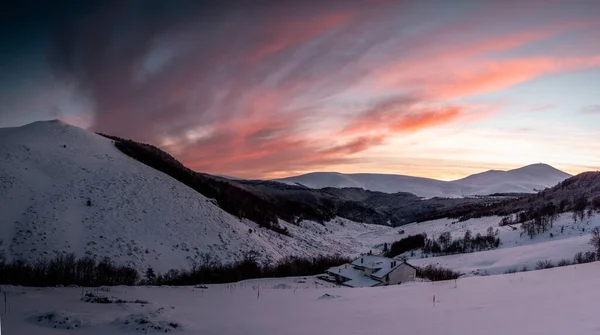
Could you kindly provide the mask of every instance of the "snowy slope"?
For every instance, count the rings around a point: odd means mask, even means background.
[[[593,251],[593,247],[589,244],[590,238],[590,231],[595,227],[600,225],[600,215],[596,214],[591,217],[575,223],[570,213],[560,215],[554,224],[547,232],[531,238],[524,233],[519,224],[499,227],[500,217],[487,217],[458,222],[451,219],[442,219],[419,223],[414,223],[386,231],[382,230],[363,234],[362,239],[373,243],[380,242],[372,245],[381,250],[383,243],[391,243],[409,235],[425,233],[431,238],[436,238],[444,232],[450,232],[453,239],[462,238],[467,230],[471,231],[473,235],[480,233],[484,236],[489,226],[498,229],[501,244],[498,249],[445,256],[423,258],[419,251],[412,255],[409,251],[402,256],[408,257],[410,263],[419,266],[425,266],[429,264],[438,264],[462,273],[467,276],[501,274],[509,270],[515,269],[519,270],[526,266],[530,270],[535,268],[537,262],[547,260],[555,263],[563,259],[572,260],[576,253]],[[400,229],[405,231],[403,235],[396,234]]]
[[[447,182],[426,178],[387,174],[345,174],[333,172],[316,172],[298,176],[280,179],[276,180],[290,184],[300,184],[310,188],[316,188],[333,187],[337,188],[352,187],[362,188],[368,190],[388,193],[405,192],[428,198],[435,197],[462,197],[464,194],[464,187]]]
[[[197,192],[173,179],[123,154],[106,138],[59,121],[35,122],[22,127],[0,129],[0,241],[0,252],[4,252],[9,259],[35,260],[44,257],[53,257],[56,252],[73,252],[79,256],[88,255],[97,258],[108,256],[117,262],[131,264],[140,269],[151,266],[160,271],[176,268],[188,268],[208,255],[213,259],[228,262],[240,259],[247,251],[256,251],[266,259],[275,260],[288,255],[306,255],[339,253],[354,254],[366,250],[367,246],[355,239],[361,234],[383,228],[360,224],[341,219],[332,221],[325,226],[307,221],[299,227],[282,222],[294,237],[285,236],[257,227],[254,223],[240,220],[225,212]],[[91,206],[86,205],[89,198]]]
[[[554,185],[572,176],[545,164],[535,164],[516,169],[505,171],[491,170],[483,173],[475,174],[453,182],[455,184],[466,186],[472,189],[473,194],[480,195],[484,195],[496,193],[508,193],[512,192],[527,193],[535,192]]]
[[[222,335],[251,334],[287,334],[291,335],[318,334],[338,335],[359,334],[445,334],[452,335],[481,334],[496,335],[517,334],[574,335],[598,333],[597,302],[600,298],[600,292],[597,288],[600,267],[598,263],[593,263],[538,271],[486,277],[461,278],[457,282],[409,283],[398,286],[356,289],[350,288],[333,288],[317,284],[313,278],[292,278],[249,281],[230,285],[209,285],[208,290],[189,287],[112,287],[109,292],[99,291],[97,295],[114,296],[123,300],[149,299],[149,304],[94,304],[80,301],[81,288],[41,288],[5,287],[11,307],[10,311],[2,317],[4,333],[37,335],[48,334],[125,335],[157,333]],[[64,329],[77,324],[79,329]]]
[[[312,188],[334,187],[338,188],[347,187],[356,187],[368,190],[388,193],[407,192],[427,198],[436,197],[459,197],[471,195],[487,195],[495,193],[534,193],[542,189],[553,186],[570,177],[570,175],[545,164],[535,164],[512,170],[506,171],[493,170],[472,175],[462,179],[449,182],[432,179],[400,175],[384,174],[345,174],[333,172],[319,172],[280,179],[278,181],[290,184],[299,184]]]

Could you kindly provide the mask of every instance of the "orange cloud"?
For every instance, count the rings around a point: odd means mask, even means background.
[[[422,129],[446,124],[455,121],[461,116],[464,111],[463,107],[451,106],[434,110],[421,110],[417,112],[402,116],[398,121],[390,126],[390,129],[397,132],[410,131],[416,131]]]
[[[376,71],[371,72],[367,81],[377,89],[404,89],[409,88],[430,99],[448,100],[501,90],[539,77],[546,74],[561,72],[592,67],[600,65],[600,55],[577,57],[544,56],[540,57],[498,57],[499,53],[511,51],[523,46],[549,39],[577,29],[599,25],[597,20],[588,20],[554,24],[528,31],[495,36],[480,36],[476,38],[467,38],[457,41],[444,41],[446,36],[460,35],[465,33],[460,25],[450,30],[452,34],[445,31],[431,35],[432,40],[425,40],[413,54],[406,59],[394,60],[378,65]]]
[[[446,105],[432,106],[426,101],[421,101],[413,97],[400,96],[381,101],[371,108],[364,111],[351,120],[342,130],[342,134],[349,135],[360,136],[360,134],[375,133],[389,137],[398,132],[413,132],[428,128],[461,121],[469,122],[473,120],[474,107],[466,105]]]
[[[443,99],[450,99],[497,91],[531,80],[546,74],[592,67],[600,65],[600,55],[580,58],[539,58],[517,59],[498,61],[492,60],[471,64],[457,70],[449,74],[450,79],[444,83],[432,84],[433,95]]]
[[[368,149],[374,146],[380,145],[385,141],[386,136],[382,134],[378,135],[366,135],[360,136],[344,144],[336,146],[327,150],[321,151],[321,153],[328,154],[352,154],[360,152]]]

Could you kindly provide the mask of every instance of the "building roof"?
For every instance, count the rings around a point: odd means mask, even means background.
[[[381,256],[371,255],[363,255],[352,262],[352,265],[369,269],[374,270],[371,275],[374,277],[381,279],[382,278],[393,270],[404,264],[412,268],[416,269],[415,267],[405,261],[389,258]]]
[[[351,264],[346,264],[328,269],[328,273],[346,278],[348,280],[343,284],[352,287],[369,287],[374,286],[380,283],[382,278],[393,270],[404,264],[416,269],[415,267],[404,261],[373,255],[364,255],[354,260]],[[359,267],[373,270],[370,276],[365,275],[364,271],[354,268]]]
[[[389,258],[380,256],[370,255],[363,255],[352,262],[352,265],[374,270],[371,275],[377,278],[382,278],[400,265],[402,262]]]
[[[380,283],[380,282],[367,276],[365,276],[363,272],[359,270],[354,268],[351,264],[346,264],[335,267],[333,267],[327,270],[328,273],[344,277],[349,280],[343,283],[343,284],[347,286],[354,287],[371,287],[376,285]]]
[[[387,264],[391,263],[392,259],[386,257],[373,255],[363,255],[353,261],[351,265],[372,269],[378,269],[383,267]]]

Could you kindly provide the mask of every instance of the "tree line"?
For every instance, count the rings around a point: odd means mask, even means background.
[[[48,260],[41,260],[34,263],[29,263],[19,260],[8,262],[0,261],[0,284],[32,286],[71,286],[71,285],[92,287],[110,285],[134,285],[139,281],[140,277],[138,273],[134,268],[126,266],[116,265],[109,259],[105,258],[98,262],[92,258],[86,257],[77,259],[74,254],[58,254],[54,259]]]
[[[473,235],[472,230],[467,230],[462,237],[457,238],[453,238],[450,232],[445,232],[441,234],[436,238],[428,238],[426,233],[409,236],[393,243],[389,247],[385,242],[383,252],[385,257],[395,257],[409,251],[417,250],[421,250],[424,255],[438,256],[464,253],[487,250],[498,248],[501,242],[498,236],[499,232],[492,227],[488,227],[485,236],[480,233]]]
[[[146,272],[146,275],[142,284],[159,285],[181,285],[212,284],[236,282],[247,279],[284,277],[297,276],[310,276],[324,273],[328,268],[351,262],[351,259],[337,255],[320,256],[312,258],[306,258],[291,256],[282,259],[274,264],[261,264],[254,253],[249,253],[241,260],[237,262],[225,265],[215,262],[209,262],[188,270],[177,270],[173,269],[163,274],[151,275],[155,272],[149,268]]]
[[[408,251],[421,249],[425,247],[426,238],[426,234],[419,234],[417,235],[412,235],[404,238],[398,241],[394,242],[388,247],[387,243],[384,244],[384,256],[392,258]]]
[[[467,230],[462,237],[457,238],[453,238],[450,232],[445,232],[439,235],[437,239],[433,238],[426,239],[425,245],[423,248],[423,254],[435,256],[448,255],[487,250],[498,248],[501,242],[499,236],[498,238],[499,231],[489,227],[484,235],[477,233],[473,236],[472,230]]]
[[[205,262],[188,270],[171,270],[163,274],[157,273],[152,269],[148,269],[142,278],[136,269],[128,266],[115,265],[110,259],[106,258],[98,262],[92,258],[86,257],[77,259],[74,254],[60,254],[51,260],[43,260],[33,263],[28,263],[18,260],[8,262],[0,260],[0,284],[9,285],[19,285],[36,287],[59,286],[84,286],[89,287],[123,285],[185,285],[226,283],[249,279],[275,277],[306,276],[324,273],[328,268],[350,262],[349,258],[336,255],[331,256],[318,256],[313,258],[287,257],[274,264],[261,264],[255,253],[249,253],[240,261],[229,264],[224,264],[207,258]]]

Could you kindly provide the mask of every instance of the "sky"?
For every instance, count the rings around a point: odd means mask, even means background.
[[[0,3],[0,127],[18,126],[39,120],[59,119],[80,127],[157,145],[196,171],[250,178],[276,178],[316,171],[391,173],[450,180],[490,169],[508,169],[543,162],[573,174],[600,168],[600,0],[515,0],[501,1],[451,0],[207,1],[118,0],[60,1],[11,0]]]

